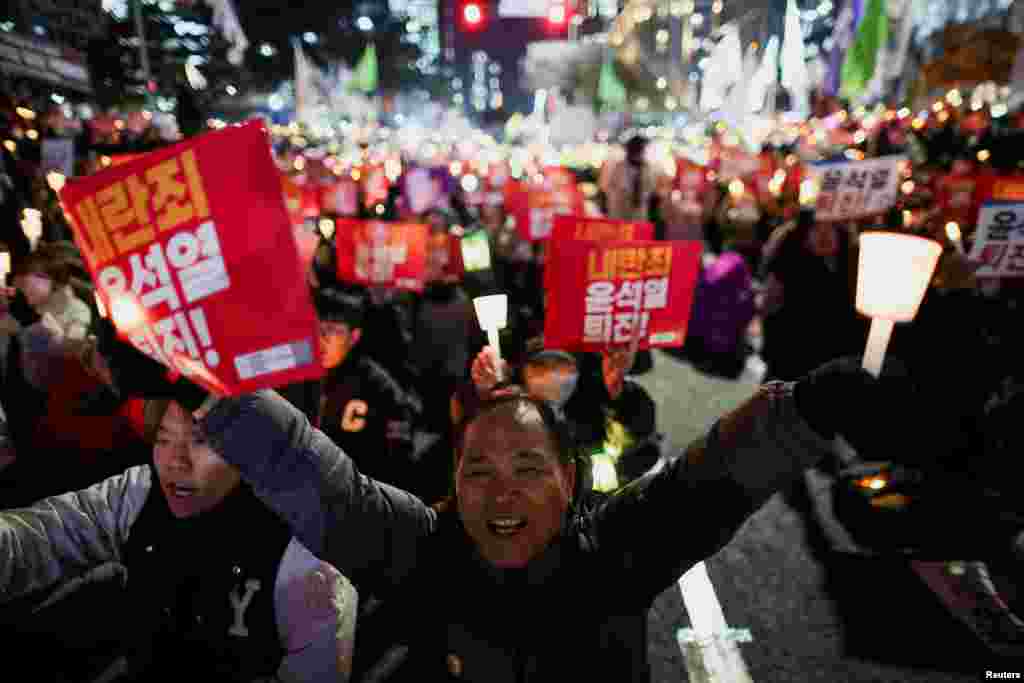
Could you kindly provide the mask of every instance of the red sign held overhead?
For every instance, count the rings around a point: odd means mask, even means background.
[[[632,222],[583,216],[570,216],[560,215],[554,217],[552,235],[547,245],[546,263],[557,260],[557,252],[561,245],[571,240],[596,241],[606,242],[611,241],[654,240],[654,227],[652,223],[636,221]],[[544,267],[544,287],[549,292],[555,286],[554,269],[550,267]]]
[[[528,182],[507,183],[505,187],[505,203],[506,211],[513,216],[518,232],[523,239],[529,241],[540,241],[550,239],[556,216],[583,216],[585,212],[584,199],[582,193],[574,182],[564,182],[558,174],[547,176],[542,183]]]
[[[316,320],[301,267],[295,239],[283,198],[282,180],[271,155],[269,135],[263,124],[256,121],[211,132],[67,184],[59,194],[76,242],[85,257],[100,298],[120,334],[139,349],[215,393],[232,395],[321,376]]]
[[[427,272],[428,226],[423,224],[384,222],[380,221],[340,220],[336,224],[336,236],[338,276],[343,281],[366,286],[379,286],[420,292],[424,291]]]
[[[562,243],[547,267],[554,271],[552,286],[548,287],[548,304],[545,314],[544,338],[547,347],[575,351],[596,352],[637,342],[639,349],[682,346],[686,336],[697,280],[701,246],[699,242],[634,241],[601,242],[569,241]]]

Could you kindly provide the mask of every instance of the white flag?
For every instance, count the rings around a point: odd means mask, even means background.
[[[313,126],[317,119],[319,109],[324,104],[322,94],[322,73],[314,66],[297,41],[294,41],[294,50],[295,74],[294,80],[295,96],[295,112],[296,120],[309,126]]]
[[[248,41],[234,8],[231,0],[206,0],[206,4],[213,8],[213,23],[221,32],[223,36],[231,46],[227,54],[229,62],[236,66],[240,65],[244,58],[244,54],[249,45]]]
[[[774,91],[772,87],[776,84],[778,76],[779,41],[777,36],[772,35],[769,39],[762,58],[761,64],[750,83],[750,92],[749,99],[751,110],[756,113],[765,110],[765,99],[769,92],[773,93],[772,102],[768,108],[769,112],[774,110]]]
[[[732,24],[727,24],[721,28],[722,37],[709,56],[701,83],[701,110],[708,111],[723,107],[726,94],[731,86],[739,81],[743,67],[743,54],[737,27]]]
[[[781,84],[789,91],[791,99],[791,110],[805,116],[810,113],[809,94],[809,79],[804,56],[805,48],[799,13],[795,0],[788,0],[781,58]]]

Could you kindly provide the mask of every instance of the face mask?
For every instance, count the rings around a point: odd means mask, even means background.
[[[562,409],[574,393],[578,380],[578,373],[574,371],[567,371],[563,369],[547,370],[529,373],[526,380],[527,388],[531,395],[548,401],[554,404],[557,408]]]

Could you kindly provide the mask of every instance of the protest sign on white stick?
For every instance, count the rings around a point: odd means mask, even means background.
[[[977,226],[974,234],[970,259],[982,263],[976,275],[987,279],[1019,277],[1024,277],[1024,203],[1002,202],[985,202],[980,211]]]

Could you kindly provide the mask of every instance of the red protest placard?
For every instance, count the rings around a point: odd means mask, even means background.
[[[319,186],[308,182],[302,189],[301,210],[303,219],[312,218],[318,218],[321,213],[321,195]]]
[[[568,216],[560,215],[554,217],[552,237],[547,246],[546,263],[556,258],[556,252],[561,244],[568,240],[605,241],[613,241],[650,240],[654,239],[654,225],[648,222],[616,220],[583,216]],[[553,268],[545,267],[544,274],[544,283],[548,292],[554,284],[552,278]]]
[[[325,212],[341,216],[354,216],[358,214],[358,188],[355,182],[349,179],[341,179],[329,183],[321,188],[322,192],[321,205]]]
[[[565,240],[609,241],[616,240],[626,241],[641,240],[652,240],[654,236],[654,227],[652,223],[640,221],[625,221],[576,215],[575,216],[557,215],[553,219],[552,245]]]
[[[316,250],[319,245],[320,239],[318,234],[304,225],[293,226],[293,233],[296,243],[298,256],[300,261],[300,266],[303,272],[308,272],[312,267]]]
[[[525,191],[513,192],[512,208],[506,203],[506,209],[514,218],[517,230],[522,238],[529,241],[542,241],[550,238],[556,216],[583,216],[585,212],[582,194],[575,186],[565,186],[551,187],[540,185],[527,184]]]
[[[291,223],[295,226],[302,226],[304,222],[303,209],[302,211],[303,194],[302,187],[289,176],[284,174],[280,174],[281,189],[283,194],[285,206]]]
[[[420,292],[424,290],[427,268],[427,247],[429,228],[424,224],[350,220],[337,220],[336,233],[338,275],[343,281],[366,286],[379,286]]]
[[[572,351],[594,352],[630,344],[639,333],[638,349],[681,346],[685,340],[697,279],[701,246],[700,242],[626,241],[596,242],[571,241],[561,244],[554,260],[547,264],[553,271],[553,287],[549,288],[544,330],[545,346]],[[639,318],[639,331],[634,330]]]
[[[131,162],[144,156],[144,154],[130,153],[125,153],[123,154],[115,154],[110,156],[110,166],[119,166]]]
[[[364,192],[364,202],[367,209],[371,208],[376,204],[382,204],[386,202],[389,194],[390,182],[387,176],[383,165],[377,165],[368,170],[365,177]]]
[[[269,135],[261,122],[252,122],[211,132],[66,185],[59,195],[77,244],[85,258],[102,301],[118,329],[136,347],[214,392],[231,395],[321,376],[316,319],[304,279],[291,224],[282,199],[281,179],[271,155]]]

